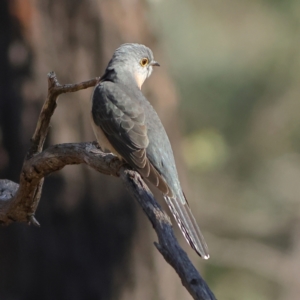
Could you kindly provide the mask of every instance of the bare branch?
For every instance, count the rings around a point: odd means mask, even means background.
[[[123,163],[116,157],[112,154],[106,154],[100,151],[96,143],[79,143],[77,144],[64,144],[51,146],[44,151],[28,159],[24,162],[20,178],[20,184],[18,190],[14,184],[9,185],[7,181],[0,181],[0,222],[3,224],[8,224],[15,221],[22,222],[29,222],[33,220],[32,217],[35,213],[41,192],[41,182],[45,176],[61,169],[66,165],[79,164],[86,164],[101,173],[109,175],[118,176],[118,172]],[[1,189],[6,193],[1,195]],[[8,198],[9,194],[13,197]]]
[[[114,176],[120,176],[129,190],[137,200],[153,225],[158,237],[159,243],[154,243],[167,262],[176,270],[182,282],[194,299],[205,300],[215,300],[214,296],[205,282],[190,261],[187,255],[180,247],[174,235],[170,219],[158,204],[147,186],[138,173],[132,170],[112,154],[102,153],[96,143],[79,143],[54,145],[42,151],[43,145],[47,135],[51,118],[55,110],[57,97],[62,93],[73,92],[93,86],[98,82],[99,78],[94,79],[77,84],[59,85],[55,73],[48,73],[48,96],[42,108],[32,140],[32,145],[26,156],[21,172],[19,185],[8,180],[0,180],[0,223],[7,224],[17,221],[31,223],[39,227],[39,222],[35,218],[35,214],[42,192],[44,177],[68,165],[77,164],[85,164],[101,173]]]
[[[32,146],[27,155],[27,159],[33,155],[42,151],[43,145],[47,135],[49,126],[50,120],[54,112],[57,105],[56,103],[57,97],[61,94],[69,92],[74,92],[91,87],[95,86],[98,82],[100,78],[95,78],[81,83],[75,84],[70,84],[60,85],[58,81],[54,72],[50,72],[48,75],[48,93],[47,98],[42,108],[34,134],[32,138]]]
[[[154,244],[165,259],[175,270],[181,279],[183,284],[192,296],[194,299],[205,300],[212,300],[216,299],[205,282],[191,262],[186,254],[178,243],[173,231],[171,222],[167,214],[162,209],[155,199],[148,187],[137,172],[123,168],[121,170],[121,177],[127,188],[136,199],[142,207],[147,216],[151,222],[155,230],[158,237],[159,243]]]

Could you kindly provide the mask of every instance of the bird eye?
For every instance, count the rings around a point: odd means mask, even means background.
[[[140,65],[143,67],[146,67],[144,66],[148,65],[149,61],[148,58],[144,58],[140,61]]]

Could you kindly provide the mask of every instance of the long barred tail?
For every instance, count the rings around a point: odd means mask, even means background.
[[[207,245],[201,232],[191,211],[186,201],[184,205],[179,199],[172,197],[164,196],[165,200],[169,207],[176,221],[186,240],[189,244],[196,252],[199,255],[204,259],[209,259],[208,249]]]

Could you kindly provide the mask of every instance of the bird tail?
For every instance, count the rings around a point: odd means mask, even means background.
[[[196,251],[196,253],[204,259],[209,259],[208,249],[207,245],[203,236],[199,228],[193,215],[187,202],[183,203],[181,200],[174,197],[164,196],[165,200],[169,207],[169,208],[173,215],[180,229],[189,245]]]

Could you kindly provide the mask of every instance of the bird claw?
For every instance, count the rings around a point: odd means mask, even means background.
[[[40,227],[40,224],[35,217],[33,213],[32,215],[29,216],[29,224],[32,224],[37,227]]]

